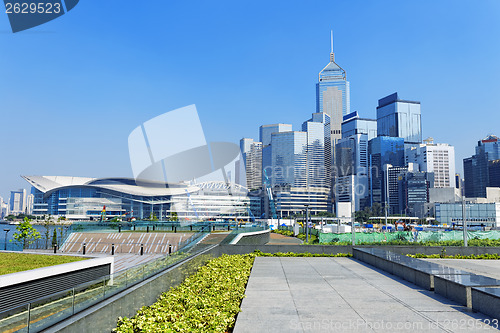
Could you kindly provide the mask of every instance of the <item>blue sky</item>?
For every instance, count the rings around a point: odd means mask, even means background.
[[[455,145],[457,170],[461,171],[463,158],[472,155],[477,141],[488,134],[500,134],[498,127],[500,116],[500,0],[452,1],[356,1],[340,0],[318,1],[177,1],[151,0],[138,2],[114,0],[98,1],[82,0],[71,12],[49,23],[27,31],[14,34],[10,32],[7,16],[0,13],[0,107],[0,195],[7,199],[11,190],[28,186],[19,175],[65,175],[99,177],[132,175],[128,156],[127,139],[130,132],[141,123],[167,111],[195,103],[208,141],[238,141],[242,137],[257,137],[260,124],[281,122],[294,124],[295,129],[315,111],[315,85],[318,73],[328,63],[330,47],[330,30],[334,29],[336,61],[346,70],[351,86],[351,108],[365,117],[374,117],[378,99],[396,91],[402,98],[421,102],[424,137],[432,136],[436,141]]]

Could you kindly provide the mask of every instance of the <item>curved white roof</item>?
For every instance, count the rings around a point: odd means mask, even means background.
[[[137,182],[133,179],[127,178],[95,178],[79,177],[57,176],[22,176],[28,183],[46,195],[48,195],[54,191],[64,188],[79,187],[84,186],[94,188],[100,188],[137,196],[165,196],[180,195],[185,194],[187,190],[190,193],[198,191],[200,187],[177,183],[172,184],[145,182]]]

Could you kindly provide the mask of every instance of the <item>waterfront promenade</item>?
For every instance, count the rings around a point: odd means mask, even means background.
[[[475,313],[456,303],[427,290],[422,289],[410,283],[351,258],[336,258],[322,257],[316,258],[258,257],[255,262],[236,323],[234,333],[255,332],[456,332],[497,331],[498,321],[480,313]]]

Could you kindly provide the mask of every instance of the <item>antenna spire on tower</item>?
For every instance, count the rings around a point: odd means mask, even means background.
[[[331,53],[334,53],[334,49],[333,34],[333,30],[331,30]]]
[[[331,49],[330,58],[330,62],[334,62],[335,59],[334,54],[334,43],[333,34],[333,30],[331,30]]]

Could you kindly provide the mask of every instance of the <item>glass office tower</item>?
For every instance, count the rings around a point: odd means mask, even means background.
[[[330,54],[330,61],[326,67],[319,73],[319,80],[316,86],[316,112],[320,113],[323,112],[327,114],[331,119],[331,130],[332,140],[337,140],[341,138],[341,126],[344,116],[350,113],[350,92],[349,83],[346,79],[346,73],[339,65],[335,63],[333,48]]]
[[[341,124],[342,131],[341,129],[342,138],[347,138],[354,135],[359,134],[366,134],[369,141],[377,136],[377,121],[374,119],[360,118],[356,111],[346,116],[344,116],[342,126]]]
[[[371,204],[375,202],[384,203],[384,186],[383,167],[386,163],[396,167],[405,167],[404,150],[404,139],[399,137],[379,136],[369,141],[368,149],[369,153],[370,182]]]
[[[500,139],[494,135],[490,135],[479,141],[475,149],[476,154],[469,158],[463,159],[465,184],[465,197],[486,197],[486,187],[495,187],[500,183],[500,179],[498,179],[496,170],[497,163],[492,163],[500,159]]]
[[[420,144],[422,141],[421,117],[420,102],[403,100],[399,99],[398,94],[394,93],[379,100],[377,108],[377,135],[404,138],[404,144]]]
[[[273,133],[271,141],[271,161],[272,165],[270,178],[272,186],[282,186],[307,187],[307,133],[296,131]]]
[[[271,137],[272,133],[274,133],[292,131],[292,125],[290,124],[272,124],[268,125],[264,125],[260,126],[259,131],[259,136],[260,142],[262,142],[263,147],[267,146],[271,144]]]

